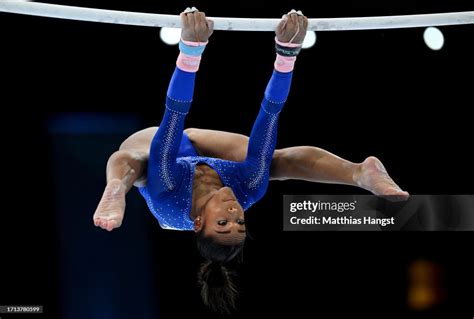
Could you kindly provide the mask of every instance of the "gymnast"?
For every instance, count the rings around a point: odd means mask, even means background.
[[[144,198],[150,210],[164,229],[196,232],[197,249],[206,261],[201,267],[198,276],[203,302],[215,311],[226,312],[235,307],[236,290],[224,264],[241,254],[246,236],[244,212],[265,195],[269,180],[283,180],[294,179],[315,182],[346,184],[361,187],[379,196],[389,196],[403,200],[408,198],[408,193],[400,189],[389,176],[381,162],[376,157],[369,157],[361,163],[352,163],[321,149],[310,146],[299,146],[275,150],[278,118],[289,92],[294,64],[306,34],[308,19],[299,11],[291,11],[283,16],[277,27],[275,40],[276,56],[273,73],[265,91],[263,101],[249,137],[228,132],[191,128],[184,129],[184,122],[192,101],[195,78],[203,52],[213,31],[213,21],[206,19],[205,14],[192,7],[181,13],[182,31],[177,64],[168,88],[164,114],[160,126],[148,128],[131,135],[108,160],[106,172],[108,182],[93,218],[95,225],[110,231],[120,226],[124,217],[126,193],[135,185]]]

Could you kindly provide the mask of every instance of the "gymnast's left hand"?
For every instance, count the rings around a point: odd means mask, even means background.
[[[206,18],[205,13],[200,11],[193,7],[192,9],[188,8],[180,14],[182,25],[182,31],[181,36],[182,40],[196,42],[207,42],[213,32],[214,24],[212,20]]]
[[[303,15],[301,11],[292,10],[283,16],[275,31],[277,39],[281,42],[286,43],[302,44],[306,35],[307,30],[308,26],[308,18]]]

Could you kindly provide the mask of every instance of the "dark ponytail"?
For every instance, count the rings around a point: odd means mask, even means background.
[[[201,265],[198,275],[198,282],[201,287],[201,294],[204,304],[209,307],[212,311],[224,314],[229,314],[236,309],[236,302],[238,295],[237,289],[231,279],[231,273],[222,264],[210,261],[207,261]]]
[[[198,283],[201,288],[201,294],[203,303],[213,311],[223,314],[229,314],[236,309],[236,304],[238,293],[235,285],[232,281],[232,273],[223,265],[238,256],[241,260],[244,243],[244,240],[234,245],[226,245],[215,242],[212,237],[205,237],[202,229],[197,235],[197,247],[200,253],[207,261],[201,265],[198,274]]]

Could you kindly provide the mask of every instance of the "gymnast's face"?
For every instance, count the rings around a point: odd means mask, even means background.
[[[224,244],[235,244],[245,240],[246,232],[244,217],[244,212],[242,207],[238,202],[231,188],[227,187],[223,187],[215,192],[205,205],[197,224],[197,229],[198,231],[204,228],[205,236],[212,236],[218,242]]]

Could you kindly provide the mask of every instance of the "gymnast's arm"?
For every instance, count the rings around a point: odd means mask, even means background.
[[[255,122],[250,136],[246,161],[247,166],[251,168],[254,181],[253,184],[257,184],[264,179],[264,175],[269,173],[269,169],[276,143],[278,117],[288,96],[290,88],[294,64],[305,36],[307,27],[307,17],[290,12],[279,24],[276,31],[276,43],[277,57],[274,65],[275,67],[271,78],[266,88],[264,96],[259,113]]]
[[[167,93],[165,113],[158,130],[154,136],[150,148],[150,154],[148,164],[148,186],[150,194],[156,194],[172,190],[176,187],[180,179],[180,168],[177,164],[176,159],[178,153],[184,127],[184,120],[190,108],[194,89],[195,76],[198,69],[202,53],[213,30],[213,25],[211,21],[206,19],[204,13],[197,11],[191,11],[187,10],[181,14],[182,27],[182,36],[180,46],[180,54],[177,61],[177,65],[170,82]]]

